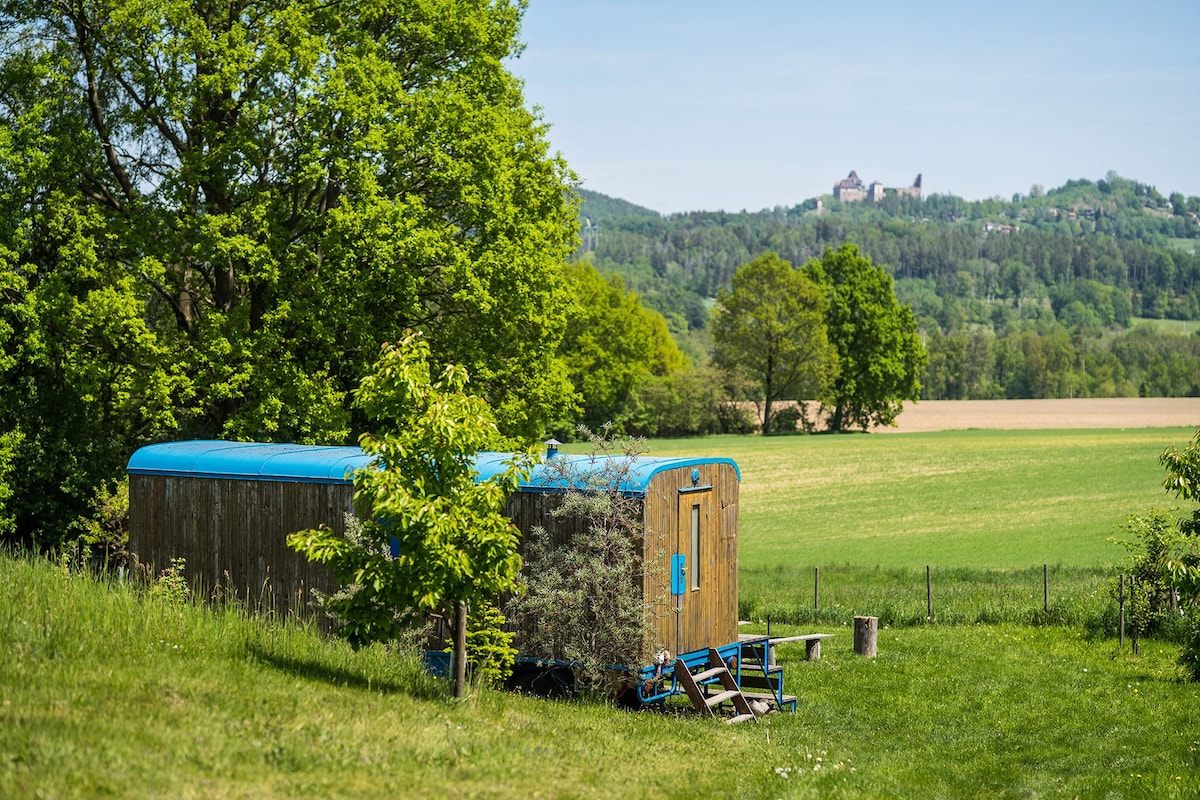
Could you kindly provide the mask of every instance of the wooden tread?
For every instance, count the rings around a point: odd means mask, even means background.
[[[790,695],[783,695],[779,697],[774,694],[766,693],[743,691],[743,695],[749,702],[758,701],[765,702],[773,706],[782,705],[787,705],[797,701],[797,697]]]
[[[741,687],[743,691],[748,688],[777,690],[779,688],[780,678],[777,674],[765,676],[761,674],[756,674],[752,673],[748,674],[743,673],[741,680]]]
[[[696,683],[700,684],[718,677],[728,670],[723,666],[721,667],[716,667],[702,671],[693,675],[693,679]]]
[[[736,696],[740,696],[741,692],[735,689],[720,692],[705,698],[705,704],[710,708],[731,699]]]

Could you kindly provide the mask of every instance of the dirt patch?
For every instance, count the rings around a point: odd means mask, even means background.
[[[1200,428],[1200,398],[1093,398],[1086,399],[931,401],[907,404],[897,419],[897,426],[874,428],[873,432],[915,432],[972,429],[1045,429],[1181,427]]]

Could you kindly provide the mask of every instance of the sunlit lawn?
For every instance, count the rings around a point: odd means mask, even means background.
[[[1200,770],[1199,685],[1179,683],[1173,646],[1143,640],[1140,656],[1066,627],[940,626],[880,630],[877,658],[854,656],[848,631],[828,640],[821,661],[801,661],[803,647],[780,645],[789,691],[800,696],[798,714],[774,714],[758,724],[728,726],[689,714],[631,713],[592,701],[547,701],[478,689],[463,703],[449,697],[445,686],[420,674],[413,660],[378,648],[355,652],[310,632],[247,619],[236,613],[146,600],[131,588],[64,573],[50,564],[0,558],[0,797],[364,798],[387,797],[569,798],[826,797],[872,798],[1057,797],[1196,797]]]

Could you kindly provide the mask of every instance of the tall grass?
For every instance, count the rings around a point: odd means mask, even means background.
[[[974,568],[925,569],[869,567],[843,565],[807,570],[779,566],[740,572],[740,619],[826,626],[848,625],[855,615],[877,616],[882,624],[896,626],[935,624],[974,624],[1067,625],[1096,634],[1116,634],[1118,608],[1110,569],[1054,566],[1044,572],[1042,567],[1017,570],[986,570]]]

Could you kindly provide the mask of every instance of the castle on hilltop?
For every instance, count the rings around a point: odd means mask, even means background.
[[[883,201],[886,191],[894,192],[899,197],[914,197],[920,199],[922,178],[919,173],[911,186],[886,189],[881,182],[875,181],[866,187],[853,169],[847,177],[835,183],[833,189],[835,199],[845,202],[860,202],[866,200],[877,202]]]

